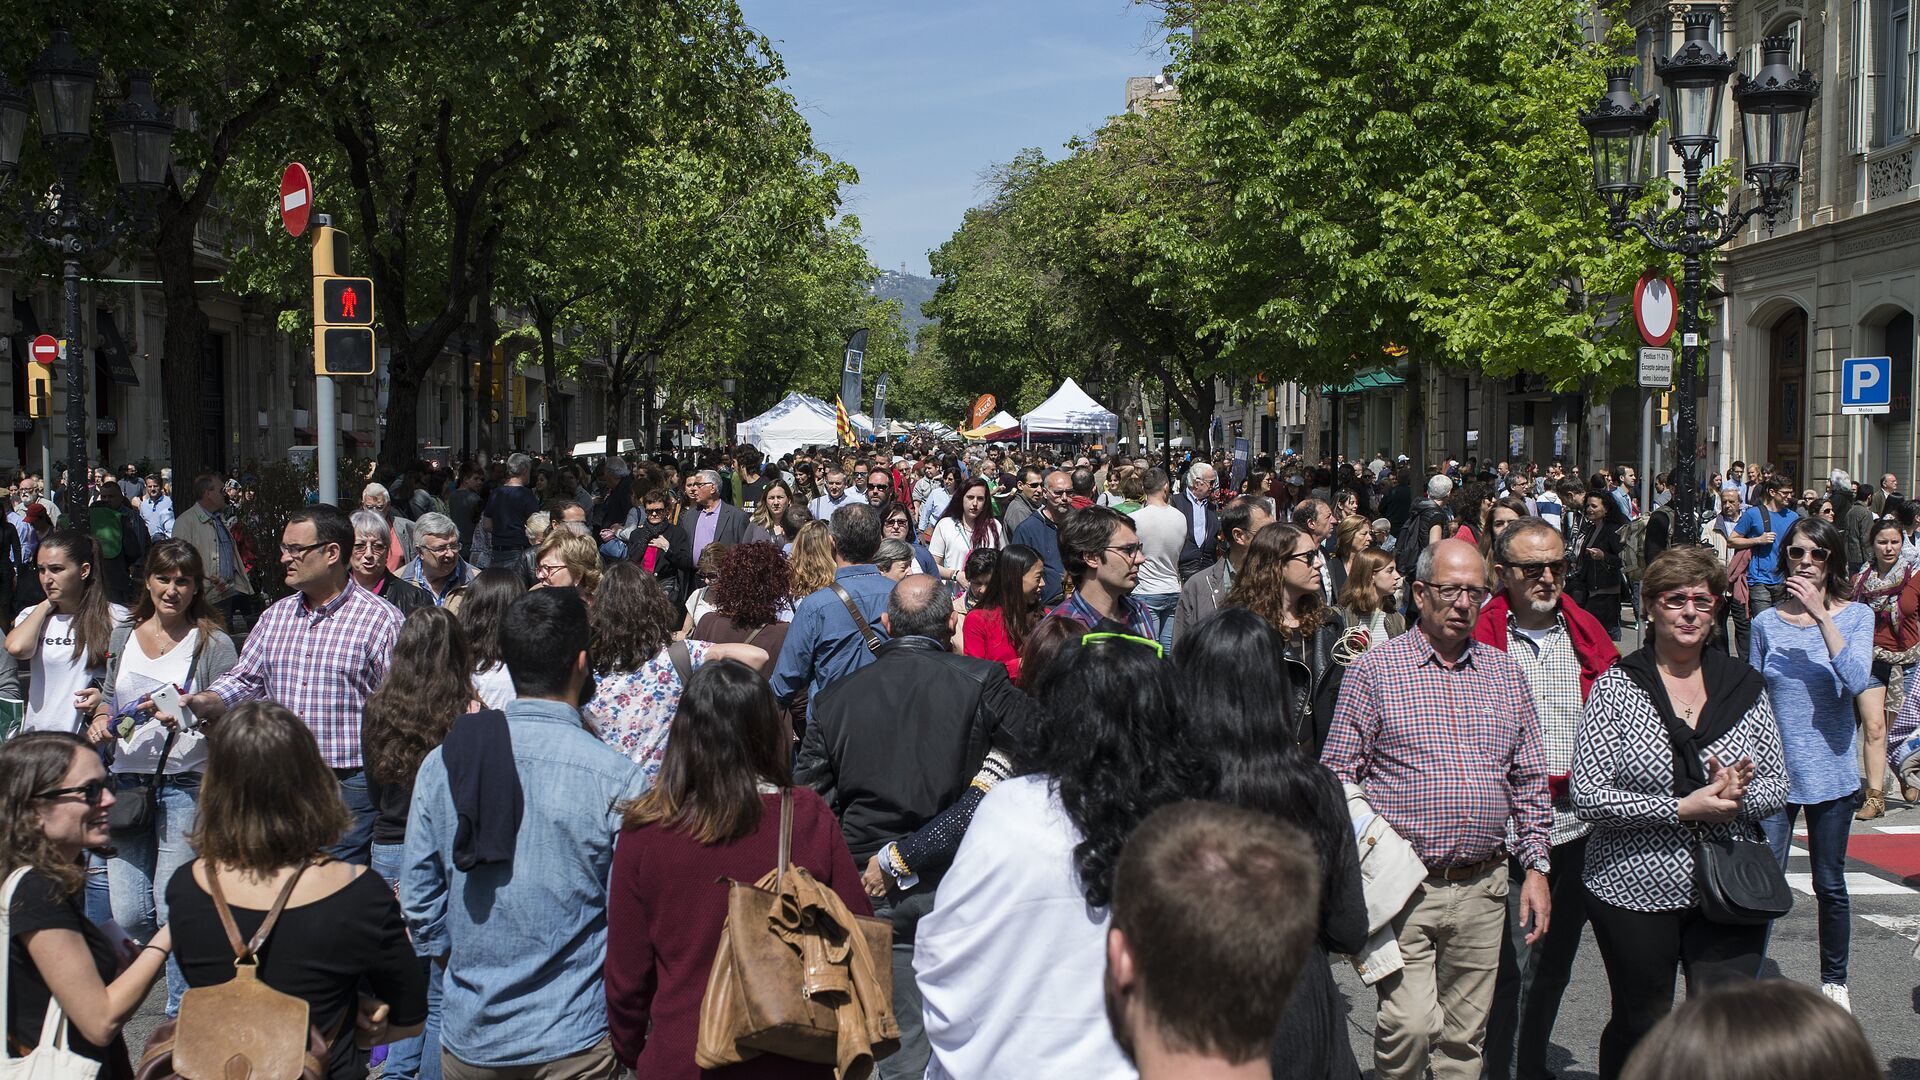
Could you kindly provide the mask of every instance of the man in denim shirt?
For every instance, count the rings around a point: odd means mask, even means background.
[[[869,665],[875,658],[842,598],[829,586],[806,596],[797,606],[770,681],[776,699],[784,705],[804,686],[812,697],[832,682]],[[881,541],[881,513],[863,501],[834,510],[829,526],[837,566],[835,578],[878,639],[887,638],[880,621],[895,583],[870,563]]]
[[[535,589],[513,602],[502,628],[504,660],[519,697],[506,708],[512,756],[524,802],[509,862],[481,863],[464,872],[455,866],[456,808],[442,747],[428,753],[415,779],[399,895],[417,952],[444,966],[446,974],[440,1027],[443,1075],[450,1080],[610,1080],[620,1071],[608,1035],[602,973],[606,945],[608,880],[622,804],[643,792],[640,768],[584,730],[577,705],[591,696],[586,608],[573,589]]]

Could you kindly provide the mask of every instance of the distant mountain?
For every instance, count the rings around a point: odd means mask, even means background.
[[[870,291],[881,300],[900,300],[902,309],[901,321],[909,336],[911,343],[917,339],[918,330],[930,321],[922,314],[921,305],[932,299],[938,283],[933,279],[898,271],[882,270],[870,287]]]

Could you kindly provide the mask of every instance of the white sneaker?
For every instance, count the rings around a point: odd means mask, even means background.
[[[1848,986],[1844,984],[1823,983],[1820,989],[1826,998],[1851,1013],[1850,997]]]

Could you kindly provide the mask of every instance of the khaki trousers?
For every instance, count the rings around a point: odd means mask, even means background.
[[[593,1046],[575,1054],[545,1063],[497,1068],[477,1066],[463,1062],[446,1050],[441,1050],[442,1080],[612,1080],[624,1071],[612,1049],[609,1036],[604,1036]]]
[[[1375,1030],[1376,1080],[1423,1080],[1430,1067],[1435,1080],[1479,1080],[1483,1042],[1497,974],[1501,940],[1506,931],[1509,878],[1505,861],[1475,877],[1453,883],[1430,875],[1393,922],[1405,967],[1377,984],[1378,1004]]]

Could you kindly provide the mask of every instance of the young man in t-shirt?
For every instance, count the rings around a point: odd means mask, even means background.
[[[1747,573],[1749,620],[1784,598],[1783,576],[1780,569],[1780,550],[1777,543],[1800,516],[1789,507],[1793,492],[1793,480],[1788,476],[1777,474],[1766,478],[1763,504],[1749,508],[1742,514],[1728,542],[1730,549],[1752,551]],[[1740,655],[1746,655],[1746,642],[1738,642]]]
[[[1132,595],[1154,615],[1158,625],[1158,639],[1164,648],[1171,649],[1173,627],[1180,597],[1178,570],[1180,552],[1187,539],[1187,518],[1169,504],[1169,476],[1163,469],[1153,468],[1144,473],[1144,492],[1142,506],[1131,515],[1145,560],[1139,568],[1139,583]]]
[[[525,453],[514,453],[507,460],[509,478],[489,498],[483,516],[490,530],[492,557],[490,566],[515,566],[519,557],[531,544],[526,532],[526,521],[540,506],[539,497],[528,484],[532,462]]]

